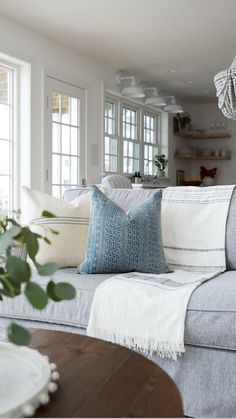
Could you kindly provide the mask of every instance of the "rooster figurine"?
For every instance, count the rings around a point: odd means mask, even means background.
[[[200,169],[200,176],[204,187],[205,186],[212,186],[214,183],[214,179],[217,172],[217,168],[216,167],[212,169],[209,170],[207,169],[203,166],[201,166]]]

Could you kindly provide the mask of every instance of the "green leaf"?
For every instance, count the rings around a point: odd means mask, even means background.
[[[51,245],[51,241],[46,237],[44,237],[44,241],[48,244]]]
[[[4,252],[12,243],[14,238],[21,232],[21,228],[16,226],[12,226],[9,230],[5,231],[0,237],[0,254]]]
[[[8,327],[7,331],[8,339],[11,342],[17,345],[28,345],[30,341],[31,337],[29,331],[22,327],[14,323],[11,323]]]
[[[25,290],[25,294],[28,300],[34,308],[42,310],[40,309],[42,309],[47,305],[48,299],[46,292],[37,284],[33,282],[29,282],[26,287]]]
[[[38,263],[38,271],[39,275],[44,276],[49,276],[53,274],[59,267],[56,263],[52,262],[49,262],[43,265],[39,265]]]
[[[76,294],[76,290],[75,289],[71,284],[62,282],[55,285],[54,291],[57,297],[62,300],[70,300],[74,298]]]
[[[15,285],[14,280],[9,277],[1,275],[0,282],[2,284],[1,293],[3,295],[13,298],[17,295],[19,294],[19,284]]]
[[[6,267],[8,275],[18,282],[28,282],[31,276],[31,270],[29,264],[25,261],[15,256],[8,256],[7,259],[6,263]]]
[[[57,302],[61,301],[61,299],[56,295],[55,290],[55,284],[52,280],[48,283],[47,288],[47,293],[50,299]]]
[[[37,253],[39,249],[38,238],[40,238],[42,237],[37,234],[32,232],[31,232],[28,228],[24,229],[23,233],[25,240],[28,254],[31,259],[34,260]]]
[[[51,233],[55,235],[59,235],[59,232],[51,228],[50,229]]]
[[[20,295],[21,291],[21,283],[13,278],[9,277],[8,278],[6,274],[5,276],[0,276],[0,283],[2,283],[2,288],[0,292],[4,295],[10,297],[10,298],[14,298],[15,296]]]
[[[15,220],[11,218],[7,218],[6,220],[7,224],[8,222],[12,224],[12,225],[19,226],[19,225]]]
[[[45,209],[42,213],[42,217],[51,218],[55,218],[56,216],[52,213],[46,210]]]

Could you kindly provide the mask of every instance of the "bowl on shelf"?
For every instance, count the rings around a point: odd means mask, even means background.
[[[176,149],[176,154],[179,156],[185,156],[185,157],[194,155],[194,152],[192,148],[190,147],[182,147],[184,148],[180,148]]]
[[[209,157],[213,155],[213,151],[208,149],[203,149],[201,153],[203,157]]]

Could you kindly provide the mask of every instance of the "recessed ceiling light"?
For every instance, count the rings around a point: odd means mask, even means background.
[[[167,72],[172,73],[176,73],[178,71],[175,69],[171,69]]]
[[[193,80],[187,80],[186,83],[189,84],[193,84]]]

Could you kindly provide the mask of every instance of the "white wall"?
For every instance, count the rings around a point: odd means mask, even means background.
[[[87,95],[87,125],[86,148],[86,176],[88,184],[101,182],[102,166],[103,122],[103,109],[104,89],[116,90],[115,81],[115,71],[95,61],[59,44],[45,36],[1,15],[0,16],[0,52],[31,63],[31,111],[32,115],[31,126],[31,186],[39,190],[43,190],[44,184],[45,171],[43,154],[44,150],[44,109],[45,103],[44,80],[46,75],[53,76],[66,82],[72,83],[86,89]],[[184,169],[187,177],[191,174],[190,163],[172,158],[177,147],[188,145],[190,141],[173,136],[173,124],[171,116],[169,122],[169,169],[170,183],[175,185],[176,169]],[[188,104],[182,103],[184,110],[192,112]],[[94,153],[97,153],[97,162],[94,158]]]
[[[229,132],[231,135],[231,139],[191,140],[174,136],[173,133],[173,118],[170,118],[169,132],[170,160],[170,170],[171,184],[175,184],[176,169],[185,170],[185,177],[200,177],[200,166],[203,166],[209,169],[216,167],[218,168],[215,184],[232,184],[236,183],[236,122],[231,119],[227,119],[218,108],[216,101],[215,103],[205,104],[192,104],[182,103],[185,112],[189,112],[192,118],[192,123],[196,129],[203,129],[212,132],[211,123],[223,122],[226,124],[226,128],[220,130]],[[182,148],[188,146],[198,147],[203,149],[220,150],[231,150],[231,160],[219,161],[187,161],[173,158],[176,148]],[[213,132],[220,132],[216,127]]]
[[[36,189],[43,190],[45,171],[43,157],[43,133],[44,97],[44,77],[48,74],[64,81],[72,83],[87,90],[87,147],[86,163],[87,171],[86,175],[88,183],[97,182],[101,181],[102,166],[101,168],[102,155],[101,144],[102,146],[103,114],[103,80],[108,88],[114,88],[114,71],[57,43],[50,39],[12,20],[0,15],[0,52],[12,56],[30,63],[32,80],[31,85],[31,110],[32,114],[31,127],[31,186]],[[97,146],[98,164],[91,164],[91,145]]]
[[[218,171],[215,183],[218,184],[232,184],[236,183],[236,121],[225,118],[221,111],[218,108],[217,103],[213,103],[209,104],[190,105],[189,110],[192,117],[192,124],[198,129],[204,129],[212,132],[210,125],[213,122],[224,122],[226,126],[225,130],[231,134],[231,139],[225,139],[197,140],[191,141],[191,146],[196,146],[213,150],[219,149],[222,150],[231,150],[231,160],[221,161],[195,161],[191,163],[191,176],[199,175],[200,167],[202,165],[209,169],[217,167]],[[215,129],[216,132],[220,130]]]
[[[176,170],[185,170],[185,178],[191,176],[191,163],[188,161],[174,158],[175,152],[177,148],[181,148],[190,146],[188,139],[178,137],[173,135],[173,118],[177,115],[170,115],[169,120],[169,168],[170,184],[174,186],[176,183]],[[184,112],[190,112],[190,106],[185,102],[177,100],[178,102],[183,108]]]

